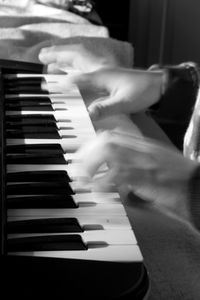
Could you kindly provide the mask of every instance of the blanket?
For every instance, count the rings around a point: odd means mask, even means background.
[[[27,8],[29,9],[21,10],[15,8],[17,7],[4,7],[0,5],[0,59],[5,59],[34,62],[39,62],[38,58],[38,54],[41,48],[57,44],[63,44],[75,42],[73,38],[79,36],[79,42],[81,37],[90,37],[93,41],[89,43],[99,49],[102,45],[104,52],[105,48],[111,55],[116,55],[120,62],[120,65],[128,66],[132,66],[133,60],[133,50],[131,45],[126,42],[122,42],[118,43],[109,38],[109,31],[107,27],[100,25],[95,25],[86,19],[76,14],[69,11],[36,3]],[[99,42],[98,38],[105,40]]]

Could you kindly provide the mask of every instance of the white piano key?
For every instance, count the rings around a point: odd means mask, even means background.
[[[12,93],[14,94],[6,94],[5,97],[6,101],[10,101],[9,102],[18,100],[22,100],[28,98],[34,98],[36,103],[39,100],[46,97],[50,99],[51,103],[58,103],[62,102],[63,103],[68,104],[71,106],[80,106],[83,101],[82,97],[81,97],[80,93],[75,93],[55,94],[57,93],[51,94],[24,94],[21,93],[17,94]],[[84,108],[83,111],[87,109],[85,108]]]
[[[79,131],[77,135],[77,131],[74,129],[61,129],[57,131],[60,136],[60,138],[65,139],[63,138],[67,138],[67,136],[74,136],[78,138],[79,137],[88,138],[88,137],[90,133],[90,131],[85,129]]]
[[[76,136],[78,137],[70,138],[50,139],[32,139],[28,138],[22,139],[6,139],[6,145],[10,145],[35,144],[60,144],[64,152],[71,151],[73,152],[78,150],[81,146],[87,143],[93,139],[92,137],[88,137],[82,136],[83,137]]]
[[[75,233],[73,234],[78,234],[82,239],[85,244],[94,243],[94,244],[105,243],[109,245],[134,245],[138,244],[132,230],[128,229],[124,230],[97,230],[87,231]],[[43,236],[60,235],[69,235],[73,233],[22,233],[18,234],[16,233],[14,234],[8,234],[8,239],[18,238],[25,237]]]
[[[73,173],[73,168],[70,168],[69,165],[50,165],[30,164],[16,164],[9,165],[8,163],[7,168],[7,172],[10,173],[15,172],[32,171],[40,171],[57,170],[63,170],[68,172],[72,172]],[[72,169],[71,171],[68,170]],[[75,169],[77,168],[76,166]]]
[[[121,203],[121,201],[120,197],[118,193],[114,193],[98,192],[91,192],[89,193],[77,194],[73,195],[73,198],[76,203],[79,204],[90,202],[93,203],[105,204],[110,203],[108,204],[115,203],[113,204]]]
[[[120,262],[142,262],[143,258],[139,249],[138,245],[111,245],[113,246],[108,246],[102,247],[100,246],[95,248],[91,248],[87,250],[83,251],[44,251],[22,252],[13,252],[10,254],[14,255],[45,257],[60,258],[64,259],[68,258],[72,259],[91,260],[103,261]]]
[[[55,82],[64,76],[62,75],[64,74],[46,74],[30,73],[18,73],[14,74],[5,74],[4,77],[6,79],[16,79],[31,78],[29,77],[34,78],[42,78],[46,79],[50,82],[51,81]]]
[[[96,136],[94,128],[83,126],[83,122],[79,121],[81,120],[75,121],[77,120],[68,119],[68,121],[63,122],[59,122],[59,121],[54,124],[56,125],[58,129],[62,129],[69,128],[69,127],[73,128],[73,130],[77,131],[77,133],[80,131],[87,131],[95,135]]]
[[[76,107],[78,108],[71,108],[67,110],[55,111],[42,111],[41,114],[44,115],[53,115],[56,120],[59,121],[64,121],[69,118],[73,120],[78,120],[84,123],[85,122],[89,124],[92,122],[89,120],[87,115],[85,111],[81,109],[81,106]],[[39,112],[37,109],[36,111],[32,110],[23,110],[23,109],[19,111],[12,109],[14,110],[7,110],[6,113],[7,116],[18,115],[32,115],[39,114]]]
[[[103,230],[104,229],[121,230],[131,229],[131,226],[127,216],[115,216],[106,214],[106,216],[102,216],[84,215],[79,215],[77,219],[81,227],[86,230],[92,230],[92,228],[96,228],[96,226],[101,226]],[[28,220],[41,219],[41,217],[37,215],[33,217],[24,215],[22,216],[8,216],[8,221],[15,221]],[[53,218],[57,218],[54,215],[50,217]],[[47,215],[46,217],[42,217],[45,219],[45,218],[49,218]]]
[[[71,209],[64,209],[66,208],[59,209],[55,208],[51,209],[8,209],[8,217],[15,216],[15,217],[20,216],[26,215],[27,216],[37,216],[35,215],[42,217],[48,216],[49,217],[53,216],[53,215],[57,217],[77,217],[81,215],[95,215],[102,216],[100,215],[106,216],[107,214],[110,215],[118,215],[122,216],[126,214],[125,210],[122,204],[112,205],[114,204],[107,204],[103,205],[101,204],[97,204],[94,206],[82,207]]]

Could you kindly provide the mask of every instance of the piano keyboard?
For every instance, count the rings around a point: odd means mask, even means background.
[[[143,265],[143,258],[135,236],[120,197],[115,187],[111,187],[111,192],[97,192],[88,187],[79,187],[77,177],[81,176],[81,171],[76,152],[79,147],[95,138],[95,131],[89,117],[81,95],[76,86],[65,87],[63,91],[56,88],[66,75],[45,75],[19,72],[14,74],[10,72],[5,74],[3,78],[4,86],[6,154],[6,184],[7,230],[6,247],[7,255],[11,257],[28,257],[86,261],[138,264]],[[46,87],[46,91],[41,89],[41,84]]]

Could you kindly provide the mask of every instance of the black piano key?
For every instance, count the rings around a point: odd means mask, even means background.
[[[54,111],[53,106],[50,104],[43,103],[35,104],[37,103],[31,104],[21,104],[21,105],[17,103],[13,103],[11,104],[6,104],[5,106],[5,110],[8,111]]]
[[[11,86],[7,85],[5,88],[5,93],[8,94],[15,94],[19,93],[30,94],[49,94],[48,90],[43,89],[42,90],[41,85],[34,84],[36,85],[25,85],[27,86],[15,85]]]
[[[45,126],[23,126],[20,128],[6,128],[6,132],[9,133],[21,132],[26,133],[33,133],[48,132],[52,133],[50,132],[58,131],[58,129],[55,125],[54,123],[53,125]]]
[[[75,128],[71,126],[63,126],[65,127],[59,126],[59,128],[58,128],[56,123],[55,122],[47,123],[36,123],[38,124],[27,123],[23,125],[23,124],[16,122],[18,123],[12,122],[14,123],[8,122],[6,122],[6,131],[13,130],[13,128],[23,131],[36,131],[36,130],[41,128],[46,131],[57,130],[72,130]]]
[[[25,220],[8,222],[7,227],[7,232],[10,233],[62,233],[67,232],[65,233],[83,232],[83,230],[80,225],[77,219],[75,218],[48,218],[46,219],[37,219]]]
[[[5,94],[9,94],[12,93],[16,94],[21,91],[27,91],[26,94],[28,94],[30,90],[35,90],[37,89],[40,94],[41,88],[41,81],[35,82],[26,82],[22,83],[15,81],[6,81],[8,82],[4,82],[4,86]]]
[[[7,244],[7,251],[9,252],[38,251],[56,251],[77,250],[87,250],[87,246],[86,245],[82,240],[81,236],[77,234],[72,234],[74,235],[60,235],[40,236],[30,237],[18,238],[8,239]]]
[[[7,145],[6,148],[6,153],[9,154],[24,154],[22,153],[39,154],[46,153],[47,155],[52,154],[63,154],[64,152],[60,144],[23,144],[19,145]]]
[[[34,76],[28,76],[30,77],[25,77],[21,78],[19,77],[5,78],[4,81],[5,85],[11,86],[20,85],[28,85],[26,84],[33,85],[39,85],[40,83],[40,86],[43,81],[44,81],[44,77],[42,76],[32,77]]]
[[[12,78],[4,80],[4,85],[6,93],[7,92],[22,92],[31,93],[36,90],[40,93],[44,92],[48,92],[47,88],[42,84],[45,83],[45,79],[42,77],[25,77],[23,78]]]
[[[62,134],[62,131],[60,135],[59,132],[59,130],[53,129],[51,131],[47,130],[44,129],[46,128],[37,128],[36,127],[35,132],[31,132],[31,130],[24,131],[19,129],[12,130],[7,130],[6,133],[6,138],[9,139],[50,139],[63,139],[61,138],[68,139],[77,138],[77,135],[72,134],[68,133]]]
[[[6,176],[6,181],[9,182],[45,182],[56,181],[54,180],[61,182],[70,182],[71,180],[69,176],[66,171],[59,170],[53,171],[55,170],[51,171],[27,171],[23,172],[7,173]]]
[[[48,195],[41,195],[21,196],[15,196],[17,195],[7,197],[7,207],[10,209],[19,209],[19,208],[23,209],[28,208],[28,209],[33,208],[46,208],[44,209],[51,208],[55,209],[58,208],[70,208],[74,209],[78,208],[78,206],[71,195],[63,194],[65,195],[57,195],[49,194],[51,195],[46,194]]]
[[[31,124],[38,124],[39,121],[41,124],[45,123],[55,123],[57,122],[54,116],[53,115],[35,114],[29,114],[27,115],[7,115],[5,118],[6,124],[7,122],[14,123],[20,123],[25,125],[26,123]]]
[[[56,181],[54,182],[27,183],[13,184],[8,184],[6,187],[6,191],[7,195],[35,195],[60,194],[64,194],[73,195],[74,193],[69,183],[67,182],[58,182]]]
[[[46,128],[47,127],[51,126],[55,126],[55,128],[58,128],[56,122],[57,121],[52,121],[47,119],[46,121],[35,119],[33,118],[31,119],[32,118],[19,121],[11,121],[7,122],[7,120],[5,124],[6,129],[11,129],[16,128],[20,129],[26,127],[32,127],[32,126],[36,127],[41,126]],[[61,127],[60,129],[62,129]],[[72,127],[71,129],[73,129]]]
[[[6,127],[6,132],[16,132],[14,131],[21,132],[46,132],[57,131],[59,130],[56,125],[57,124],[53,123],[47,126],[47,124],[45,125],[35,125],[33,126],[32,124],[27,126],[28,125],[20,126],[14,126],[10,128],[8,127]]]
[[[40,105],[51,104],[55,101],[52,101],[49,97],[45,96],[39,97],[41,96],[23,96],[25,95],[19,96],[11,96],[11,95],[5,99],[7,100],[5,101],[6,105],[15,105],[13,104],[22,105]],[[59,100],[57,98],[56,103],[59,104],[65,104],[65,101],[61,100],[63,99]]]
[[[12,97],[6,98],[6,102],[5,103],[9,105],[15,105],[13,104],[23,105],[27,105],[44,104],[52,104],[51,100],[50,98],[45,96],[43,97],[37,97],[29,96],[31,97],[23,96],[17,96],[19,97],[14,96]]]
[[[51,133],[45,133],[39,132],[41,133],[17,133],[19,134],[10,133],[6,134],[6,138],[9,139],[59,139],[60,137],[57,132]]]
[[[61,154],[50,154],[40,153],[42,154],[28,153],[21,154],[17,153],[19,154],[7,154],[6,157],[6,163],[9,164],[68,164],[69,162],[69,161],[65,159],[65,157]]]
[[[46,124],[57,123],[57,121],[53,115],[39,114],[29,114],[25,115],[6,115],[5,120],[7,125],[9,123],[14,125],[15,124],[24,124],[22,125],[31,124]],[[60,122],[64,121],[66,123],[71,123],[71,121],[70,119],[66,119],[64,120],[60,120]]]
[[[18,128],[15,128],[6,130],[6,138],[11,139],[19,139],[23,138],[36,139],[57,139],[61,138],[57,129],[52,127],[51,128],[45,127],[37,127],[34,129],[30,128],[26,128],[26,130],[22,130]]]

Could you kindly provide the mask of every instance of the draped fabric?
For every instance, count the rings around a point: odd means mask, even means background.
[[[64,39],[66,39],[77,36],[94,37],[98,37],[107,38],[109,35],[108,29],[104,26],[100,25],[95,25],[85,18],[70,11],[59,8],[52,7],[32,2],[34,3],[23,9],[19,9],[17,6],[5,6],[0,3],[0,59],[4,59],[26,61],[38,63],[38,54],[41,48],[57,44],[64,43]]]

